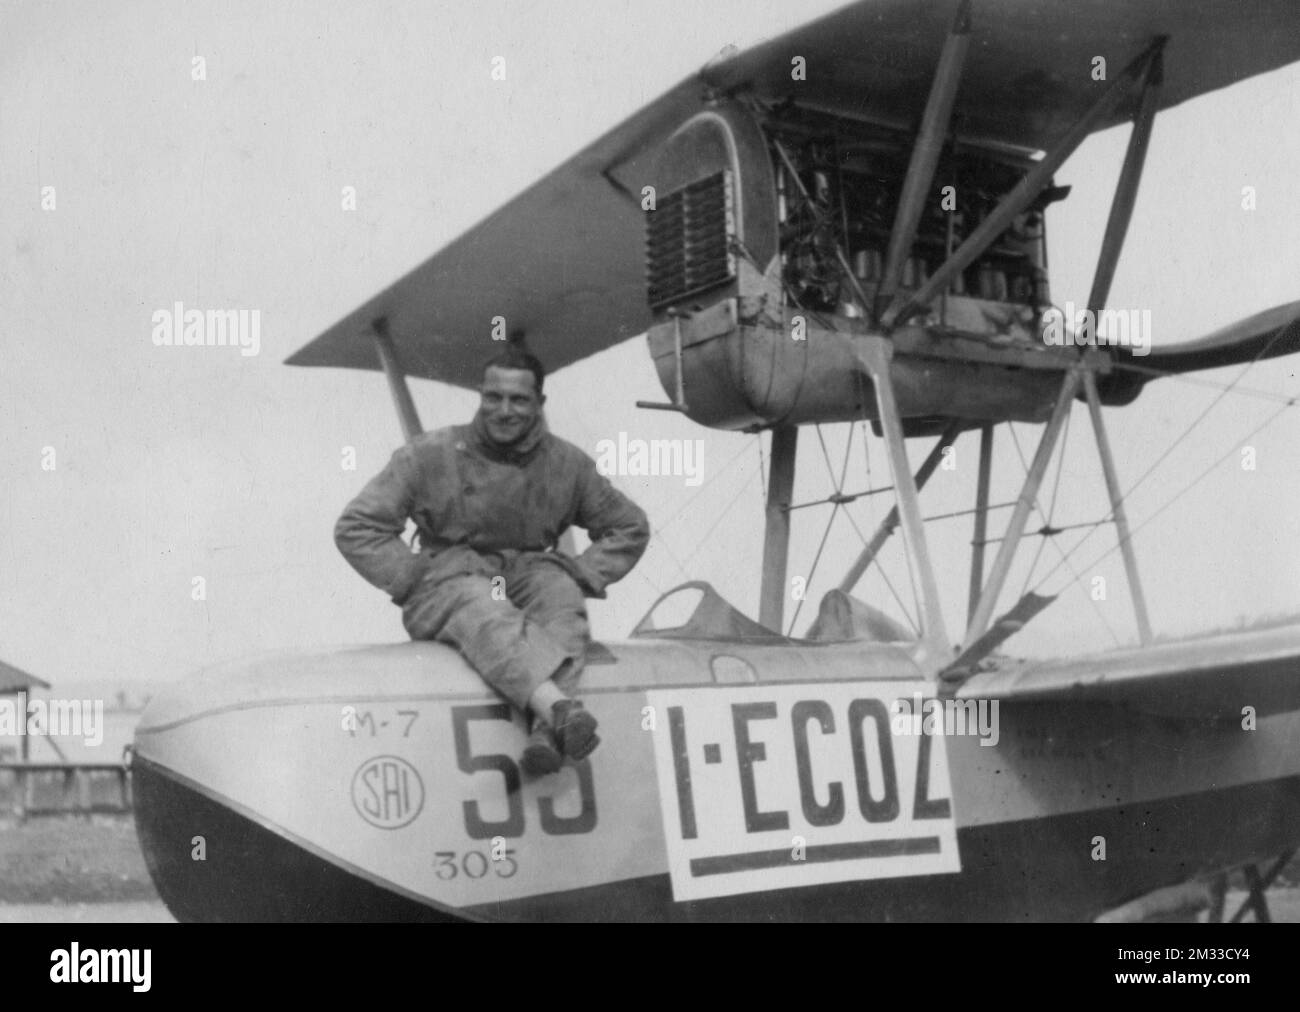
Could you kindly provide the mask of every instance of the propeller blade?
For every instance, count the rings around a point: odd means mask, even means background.
[[[1165,348],[1153,348],[1148,355],[1136,355],[1131,347],[1111,347],[1110,352],[1117,368],[1108,376],[1098,376],[1098,392],[1103,403],[1111,406],[1132,403],[1146,383],[1161,376],[1217,368],[1288,355],[1300,351],[1300,301],[1279,306],[1242,319],[1202,337]]]

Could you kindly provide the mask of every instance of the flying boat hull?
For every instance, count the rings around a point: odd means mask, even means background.
[[[612,644],[613,660],[587,668],[583,696],[601,723],[603,744],[588,762],[533,781],[514,763],[524,744],[523,724],[450,650],[432,643],[278,657],[208,673],[150,704],[137,733],[133,769],[140,839],[159,893],[178,919],[204,921],[671,920],[1085,920],[1155,889],[1281,854],[1300,842],[1300,683],[1293,634],[1274,631],[1206,641],[1252,659],[1216,670],[1165,671],[1159,694],[1149,673],[1092,678],[1084,669],[1027,668],[968,682],[958,698],[985,701],[983,722],[943,736],[877,734],[869,701],[918,700],[916,673],[902,648],[862,643],[791,646],[669,642]],[[1237,703],[1247,697],[1260,703],[1245,727]],[[1137,653],[1179,657],[1175,644]]]

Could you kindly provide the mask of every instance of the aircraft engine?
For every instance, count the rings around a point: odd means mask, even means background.
[[[770,110],[726,99],[687,119],[668,139],[654,163],[655,206],[645,212],[647,299],[657,321],[647,335],[660,380],[676,407],[701,424],[730,429],[876,418],[874,392],[853,355],[851,336],[870,332],[865,305],[874,297],[910,152],[909,133],[784,105]],[[1008,345],[1043,347],[1036,330],[1041,312],[1050,305],[1045,267],[1044,204],[1065,192],[1052,190],[1016,221],[928,312],[892,332],[897,347],[926,353],[965,335],[986,347],[991,336]],[[900,408],[913,432],[940,418],[1043,420],[1059,380],[1046,372],[948,359],[894,370]],[[902,290],[915,289],[1033,164],[1026,153],[949,147],[935,176],[936,199],[928,204],[901,279]]]

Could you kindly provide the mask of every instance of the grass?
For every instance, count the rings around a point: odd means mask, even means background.
[[[127,816],[55,817],[32,818],[25,823],[0,822],[0,903],[96,903],[159,899],[147,871],[137,839],[133,818]]]

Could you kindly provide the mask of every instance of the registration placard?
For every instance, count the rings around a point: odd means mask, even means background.
[[[945,744],[942,734],[912,733],[912,722],[895,722],[896,701],[934,692],[932,684],[920,682],[847,683],[657,689],[646,694],[655,714],[655,760],[674,896],[679,901],[844,881],[960,872]]]

